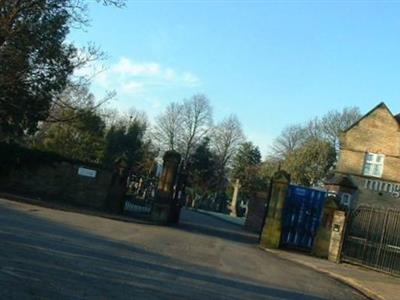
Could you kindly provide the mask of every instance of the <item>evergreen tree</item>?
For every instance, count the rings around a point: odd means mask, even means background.
[[[249,198],[254,191],[257,187],[259,181],[258,178],[258,173],[259,167],[261,163],[261,154],[258,147],[251,142],[246,142],[241,144],[235,157],[233,161],[233,166],[231,178],[233,183],[237,179],[239,179],[242,187],[240,193],[243,198]]]
[[[214,153],[211,152],[209,144],[209,139],[205,138],[201,144],[195,149],[194,153],[190,156],[189,161],[187,166],[190,171],[188,175],[188,183],[190,187],[194,189],[197,193],[202,194],[206,194],[215,190],[217,183],[216,179],[217,163],[217,159]]]

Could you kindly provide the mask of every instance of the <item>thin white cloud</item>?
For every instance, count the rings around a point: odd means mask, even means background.
[[[171,68],[166,68],[164,74],[165,79],[168,80],[172,80],[176,79],[176,71]]]
[[[121,84],[121,88],[122,92],[127,93],[125,94],[137,93],[142,91],[143,89],[143,84],[139,82],[133,81],[129,81],[131,82],[128,82]]]
[[[159,64],[152,62],[135,62],[125,57],[122,57],[117,64],[114,65],[111,69],[112,73],[134,76],[156,76],[160,75],[161,71],[161,67]]]
[[[195,85],[199,83],[200,80],[199,79],[197,76],[191,73],[187,72],[185,72],[182,77],[183,81],[189,84]]]
[[[115,64],[110,66],[106,71],[102,72],[95,77],[94,82],[100,87],[106,89],[112,89],[122,93],[132,95],[137,94],[148,93],[167,88],[197,87],[200,83],[200,79],[193,73],[186,71],[180,71],[171,67],[167,67],[155,62],[142,62],[133,60],[126,57],[121,57]]]
[[[111,82],[109,79],[108,72],[106,71],[104,71],[100,73],[94,78],[94,82],[101,87],[106,89],[110,89],[111,87]]]
[[[174,99],[181,99],[188,95],[196,93],[201,81],[197,75],[187,70],[182,70],[161,64],[156,62],[134,60],[126,57],[122,57],[113,64],[109,65],[107,69],[97,74],[93,79],[91,90],[98,98],[103,97],[105,92],[114,90],[118,94],[107,104],[111,107],[114,107],[121,111],[126,111],[133,107],[137,109],[146,111],[150,119],[154,119],[164,108],[168,103]],[[85,70],[85,74],[92,74],[93,70]]]

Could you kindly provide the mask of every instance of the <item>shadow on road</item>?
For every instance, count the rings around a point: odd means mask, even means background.
[[[274,298],[283,299],[322,299],[313,296],[241,280],[215,270],[186,263],[122,242],[115,241],[39,217],[32,216],[32,212],[24,212],[0,206],[0,298],[5,299],[113,299],[262,299]],[[240,238],[202,226],[184,223],[181,229],[191,231],[199,231],[216,236],[221,235],[241,242]]]
[[[258,236],[254,233],[248,232],[243,229],[238,225],[234,224],[230,224],[225,221],[220,220],[215,217],[207,215],[197,212],[185,209],[182,209],[181,220],[178,227],[179,229],[193,233],[212,236],[215,237],[229,240],[235,242],[250,244],[257,244],[258,240]]]

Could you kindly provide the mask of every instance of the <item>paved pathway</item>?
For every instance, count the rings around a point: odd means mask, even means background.
[[[272,299],[363,299],[358,293],[330,278],[255,248],[256,237],[243,231],[239,227],[199,213],[184,211],[182,215],[182,224],[176,227],[166,227],[129,223],[76,213],[54,210],[0,199],[0,299]]]

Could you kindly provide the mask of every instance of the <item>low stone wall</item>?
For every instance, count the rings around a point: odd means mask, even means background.
[[[116,212],[121,210],[119,203],[124,194],[125,182],[122,177],[110,170],[103,169],[99,166],[92,164],[87,164],[58,157],[54,159],[48,159],[44,156],[45,159],[39,159],[37,155],[37,151],[33,150],[31,159],[29,156],[29,149],[24,149],[25,153],[16,159],[0,172],[0,190],[26,196],[37,197],[46,201],[59,201],[86,207],[104,210],[107,209]]]

